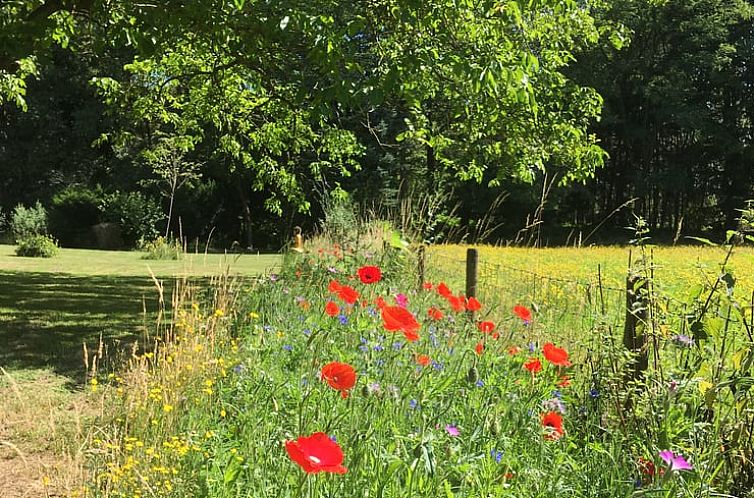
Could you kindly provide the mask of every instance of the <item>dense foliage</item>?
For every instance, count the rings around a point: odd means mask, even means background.
[[[208,1],[168,2],[160,10],[142,2],[20,0],[0,5],[0,157],[5,171],[0,183],[0,205],[7,210],[18,204],[50,203],[55,195],[70,187],[101,187],[103,196],[139,191],[152,202],[160,199],[165,220],[150,215],[141,227],[128,227],[127,245],[135,243],[135,233],[158,233],[213,240],[221,246],[278,245],[288,239],[293,224],[310,224],[330,198],[324,193],[342,188],[360,203],[391,210],[422,194],[435,195],[431,214],[436,230],[427,239],[449,234],[440,224],[449,223],[456,237],[512,237],[526,224],[532,233],[518,234],[519,242],[565,241],[566,235],[626,226],[633,210],[654,228],[681,235],[731,228],[744,201],[752,197],[752,70],[752,1],[650,0],[576,2],[572,0],[377,2]],[[73,231],[88,230],[84,219]]]

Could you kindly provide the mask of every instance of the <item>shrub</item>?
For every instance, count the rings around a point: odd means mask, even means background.
[[[179,260],[183,253],[183,249],[180,242],[175,239],[170,240],[163,237],[157,237],[156,239],[149,241],[139,241],[139,250],[144,252],[141,259],[158,260]]]
[[[20,204],[16,206],[13,212],[11,222],[11,230],[16,241],[28,238],[35,235],[43,235],[47,234],[47,211],[38,200],[33,207],[26,207]]]
[[[90,228],[99,222],[101,215],[101,202],[99,193],[85,187],[68,187],[54,196],[52,200],[52,206],[50,210],[50,230],[65,246],[80,246],[92,245]]]
[[[155,240],[160,234],[158,227],[165,217],[160,205],[153,199],[140,192],[121,192],[117,191],[103,198],[102,208],[104,221],[120,224],[123,241],[129,247],[136,247],[138,240]]]
[[[18,241],[18,245],[15,252],[17,256],[26,257],[39,257],[48,258],[58,255],[59,249],[56,240],[48,235],[36,234],[38,235],[32,235],[22,238]]]

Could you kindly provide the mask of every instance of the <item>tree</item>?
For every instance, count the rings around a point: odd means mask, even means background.
[[[194,146],[192,139],[184,136],[160,137],[154,147],[143,151],[142,154],[147,164],[158,178],[156,181],[161,188],[162,193],[169,201],[168,215],[165,233],[165,238],[169,237],[175,197],[178,190],[188,183],[198,180],[201,176],[198,171],[200,164],[186,160],[186,155]]]
[[[573,0],[504,1],[446,0],[360,0],[346,3],[329,1],[191,0],[154,5],[142,2],[25,0],[0,7],[0,28],[12,42],[0,54],[4,77],[24,79],[24,72],[7,61],[37,58],[51,43],[67,44],[75,50],[100,51],[104,45],[128,50],[133,55],[122,76],[104,73],[94,80],[103,96],[119,115],[130,115],[131,130],[147,148],[154,133],[189,136],[196,141],[217,144],[212,159],[223,164],[239,184],[239,197],[245,199],[250,191],[265,191],[267,210],[278,213],[287,205],[305,212],[310,207],[312,183],[339,181],[361,166],[363,149],[357,124],[377,115],[393,113],[399,124],[389,142],[401,142],[424,162],[427,184],[484,178],[486,170],[493,186],[509,176],[530,182],[545,170],[566,181],[587,179],[604,157],[587,126],[599,113],[601,101],[597,93],[568,79],[564,72],[576,49],[600,43],[601,35],[591,16],[592,4]],[[13,98],[14,90],[5,89],[6,98]]]

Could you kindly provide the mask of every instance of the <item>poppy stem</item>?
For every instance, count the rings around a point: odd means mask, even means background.
[[[298,489],[295,496],[298,498],[302,498],[303,496],[303,487],[306,481],[307,476],[308,474],[307,473],[303,473],[299,482]]]

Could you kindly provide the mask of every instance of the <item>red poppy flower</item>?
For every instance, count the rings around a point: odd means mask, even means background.
[[[348,397],[348,391],[353,388],[356,382],[356,373],[353,367],[347,363],[335,362],[331,362],[322,367],[321,374],[321,378],[327,382],[332,388],[340,391],[343,398]]]
[[[513,309],[514,314],[515,314],[525,322],[530,322],[532,318],[531,311],[525,307],[520,305],[516,305]]]
[[[661,467],[658,472],[656,467],[652,461],[641,457],[638,460],[638,467],[643,477],[642,481],[650,481],[656,475],[664,476],[665,469]]]
[[[287,453],[292,460],[302,467],[305,472],[309,474],[315,474],[321,472],[327,472],[341,474],[347,473],[347,468],[342,465],[344,458],[343,452],[338,444],[332,440],[324,432],[318,432],[306,437],[300,437],[295,441],[286,441],[285,445]]]
[[[418,354],[420,355],[416,355],[416,362],[420,365],[424,367],[428,366],[430,364],[431,360],[431,359],[428,355],[424,354]]]
[[[521,351],[521,348],[517,346],[513,345],[515,346],[510,346],[507,351],[510,356],[513,356],[517,354]]]
[[[340,283],[335,280],[331,280],[328,287],[329,292],[332,293],[336,294],[340,291],[341,287],[342,287]]]
[[[349,304],[353,304],[359,299],[359,294],[356,290],[349,286],[343,284],[338,292],[338,297],[345,302]]]
[[[542,415],[542,425],[548,432],[545,437],[549,440],[558,440],[564,433],[562,425],[562,418],[559,413],[551,411]]]
[[[446,298],[448,302],[452,308],[454,312],[461,312],[465,310],[465,305],[464,298],[460,296],[457,297],[449,294]]]
[[[483,321],[479,323],[478,324],[478,329],[483,333],[487,334],[492,332],[495,330],[495,326],[494,322],[490,321]]]
[[[571,362],[568,359],[568,353],[564,349],[556,347],[551,343],[546,343],[543,347],[543,351],[545,358],[554,365],[559,366],[566,367],[571,366]]]
[[[542,370],[542,366],[540,360],[536,358],[531,358],[524,364],[524,368],[531,372],[533,374],[534,374],[541,371]]]
[[[334,302],[329,300],[325,307],[325,313],[331,317],[335,317],[339,312],[340,311],[338,305]]]
[[[362,283],[366,284],[370,284],[378,282],[381,280],[382,276],[380,268],[376,266],[364,266],[358,269],[358,275]]]
[[[381,314],[383,321],[383,325],[386,330],[394,332],[400,331],[404,334],[407,340],[412,342],[419,339],[418,332],[420,325],[410,311],[404,308],[397,306],[386,306],[381,310]]]
[[[483,352],[485,348],[483,343],[479,342],[481,343],[477,343],[475,347],[475,351],[477,355],[481,355]]]
[[[384,308],[387,304],[383,297],[382,296],[378,296],[375,301],[375,303],[378,309],[380,309]]]
[[[452,294],[448,286],[443,282],[442,282],[438,284],[436,288],[439,295],[446,298],[450,296]]]
[[[423,285],[423,289],[426,290],[432,290],[433,288],[433,284],[430,282],[424,282]]]
[[[473,296],[468,299],[466,306],[467,311],[475,312],[480,310],[481,308],[481,303]]]
[[[428,311],[428,316],[433,320],[440,320],[442,319],[444,315],[441,310],[438,309],[434,307],[430,307]]]

